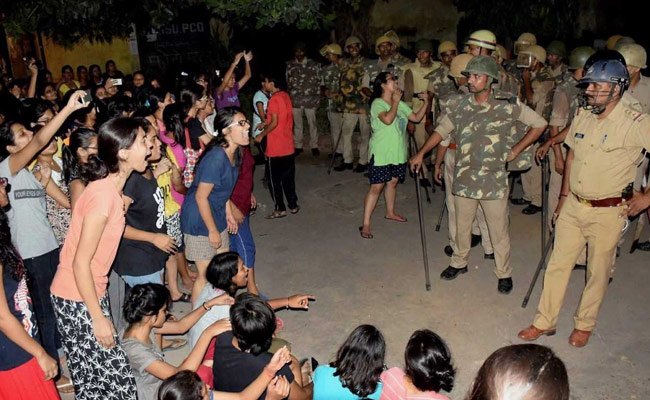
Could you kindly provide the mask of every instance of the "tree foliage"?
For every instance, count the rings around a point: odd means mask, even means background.
[[[504,42],[508,39],[515,40],[522,32],[530,32],[541,38],[548,40],[557,39],[568,41],[574,37],[580,6],[580,0],[536,0],[516,1],[490,0],[453,0],[462,16],[458,28],[459,39],[463,40],[473,31],[479,29],[489,29],[493,31],[500,42]]]
[[[296,26],[300,29],[316,29],[335,20],[334,7],[342,4],[353,9],[358,8],[359,0],[165,0],[19,0],[7,2],[2,11],[6,17],[2,24],[10,34],[20,34],[38,31],[62,44],[73,44],[83,39],[94,41],[109,41],[115,37],[127,37],[132,30],[133,24],[144,30],[153,27],[160,27],[174,18],[186,7],[199,5],[206,7],[206,12],[235,24],[250,26],[252,20],[253,26],[257,28],[282,24]]]

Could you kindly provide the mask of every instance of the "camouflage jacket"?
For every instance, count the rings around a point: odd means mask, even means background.
[[[494,87],[496,89],[508,93],[510,93],[518,97],[522,96],[521,95],[521,84],[517,78],[512,74],[505,70],[505,68],[499,65],[499,80]]]
[[[521,112],[521,105],[516,97],[511,97],[507,100],[502,100],[493,95],[485,102],[481,104],[476,103],[472,94],[449,97],[444,108],[450,111],[447,115],[453,124],[455,131],[456,153],[455,176],[452,192],[458,196],[476,199],[502,199],[507,196],[508,188],[506,165],[506,160],[511,147],[515,144],[516,124]]]
[[[292,105],[297,108],[303,107],[308,108],[317,108],[320,100],[320,85],[321,81],[320,72],[320,65],[312,60],[305,58],[303,62],[299,62],[295,59],[287,62],[286,76],[288,91],[291,97]]]
[[[441,64],[440,67],[431,72],[424,77],[429,80],[429,87],[437,100],[447,96],[450,94],[455,93],[457,89],[453,81],[449,77],[450,70],[445,64]]]
[[[534,92],[534,99],[533,104],[528,105],[541,115],[547,120],[549,119],[552,109],[552,100],[555,83],[555,78],[553,77],[549,68],[544,65],[531,79],[531,85]]]
[[[403,87],[402,77],[403,73],[402,67],[407,64],[398,59],[391,59],[386,63],[382,63],[380,59],[372,59],[366,61],[365,66],[366,77],[364,79],[364,83],[367,87],[372,88],[373,83],[377,76],[382,72],[388,72],[397,78],[399,87]]]
[[[562,92],[566,95],[569,102],[569,107],[568,120],[566,126],[570,125],[579,108],[579,99],[581,90],[575,86],[579,83],[573,76],[569,76],[569,78],[561,82],[555,89],[556,92]]]
[[[322,86],[329,90],[331,94],[336,94],[336,96],[328,99],[328,110],[335,110],[338,106],[341,100],[340,91],[341,65],[340,63],[338,64],[330,64],[322,68]]]
[[[356,60],[348,59],[342,60],[340,66],[340,101],[336,107],[338,112],[357,114],[368,114],[368,97],[362,92],[366,61],[363,57],[359,56]]]
[[[548,69],[551,74],[555,79],[556,85],[560,83],[568,77],[572,75],[572,73],[568,70],[568,66],[566,64],[562,63],[559,67],[560,68],[552,69],[549,65]]]

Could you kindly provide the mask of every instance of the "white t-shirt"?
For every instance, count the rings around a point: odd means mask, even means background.
[[[11,187],[8,196],[11,207],[7,214],[13,244],[17,249],[23,259],[33,258],[47,253],[58,248],[59,246],[47,216],[46,207],[46,192],[44,188],[31,172],[24,168],[11,177],[9,165],[11,155],[0,163],[0,177],[6,177]]]
[[[220,319],[229,318],[229,305],[222,305],[218,306],[214,306],[201,317],[190,329],[188,333],[188,337],[190,345],[190,350],[194,347],[200,336],[205,329]],[[201,292],[198,297],[193,310],[202,307],[203,303],[212,299],[225,293],[223,290],[217,289],[211,284],[208,282]]]
[[[257,130],[256,127],[262,122],[261,118],[257,113],[257,103],[263,103],[263,109],[266,114],[269,98],[262,90],[258,90],[255,94],[253,98],[253,112],[254,110],[253,119],[253,138],[260,134],[264,130]]]

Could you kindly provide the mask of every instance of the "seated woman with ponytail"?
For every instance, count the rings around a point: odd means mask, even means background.
[[[150,155],[152,145],[147,140],[141,122],[131,118],[116,118],[105,123],[100,129],[97,141],[98,153],[89,157],[83,172],[88,185],[78,200],[73,210],[69,231],[60,256],[60,263],[51,287],[51,300],[57,315],[57,325],[63,339],[63,344],[76,395],[80,398],[106,398],[109,392],[113,399],[137,399],[137,394],[134,376],[116,334],[110,313],[108,297],[106,292],[109,272],[125,227],[124,205],[121,193],[127,179],[133,171],[143,172],[147,166],[146,158]]]
[[[239,146],[248,146],[250,125],[243,113],[234,107],[219,111],[215,119],[215,131],[219,132],[218,136],[212,139],[201,156],[197,165],[195,177],[188,191],[181,210],[181,226],[184,236],[186,258],[195,263],[199,272],[192,289],[192,301],[195,302],[206,283],[206,270],[210,261],[215,254],[229,251],[229,233],[237,233],[237,224],[232,214],[230,198],[239,174]]]
[[[451,362],[451,354],[445,342],[436,334],[429,329],[415,331],[411,336],[405,350],[405,370],[395,366],[385,371],[380,375],[383,386],[380,400],[397,400],[418,399],[449,400],[447,396],[438,393],[443,389],[449,393],[454,386],[455,370]]]

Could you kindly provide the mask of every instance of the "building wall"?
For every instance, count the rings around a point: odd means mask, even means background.
[[[61,67],[67,64],[72,66],[74,70],[80,65],[84,65],[87,67],[92,64],[98,64],[104,73],[105,62],[110,59],[114,60],[118,69],[125,74],[132,73],[140,68],[136,42],[132,39],[122,39],[116,38],[110,43],[91,43],[87,41],[83,41],[69,48],[66,48],[53,42],[48,38],[44,38],[43,42],[43,46],[48,69],[52,72],[55,81],[60,78]]]

